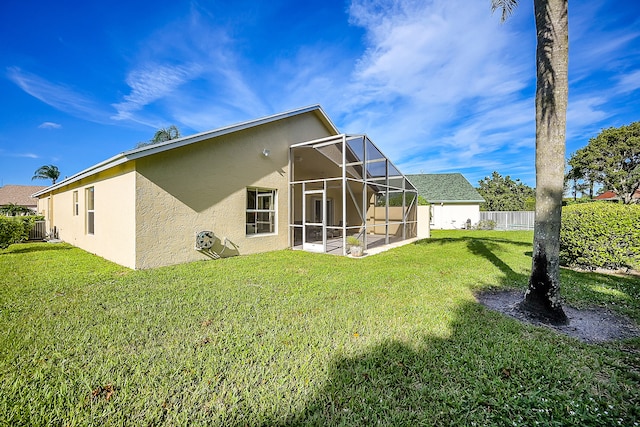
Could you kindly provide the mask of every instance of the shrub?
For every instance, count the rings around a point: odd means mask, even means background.
[[[25,227],[23,222],[12,218],[6,217],[0,217],[0,249],[3,249],[14,243],[17,243],[25,239]]]
[[[606,202],[584,204],[576,204],[563,208],[560,244],[560,262],[564,265],[590,269],[594,269],[598,267],[610,269],[631,268],[640,268],[640,262],[640,205],[626,205]]]
[[[347,236],[347,245],[350,246],[361,246],[362,244],[360,240],[355,236]]]
[[[0,214],[10,216],[14,216],[29,215],[33,213],[32,210],[24,206],[19,205],[12,203],[8,203],[10,204],[0,206]]]
[[[594,200],[590,198],[585,196],[585,197],[578,198],[574,200],[573,198],[567,198],[563,199],[562,204],[563,202],[563,206],[568,206],[578,204],[592,203],[595,201]]]
[[[0,217],[0,249],[3,249],[14,243],[18,243],[28,239],[29,234],[36,220],[41,220],[45,217],[39,216],[35,216],[6,217]]]
[[[493,230],[495,229],[497,224],[496,221],[492,220],[483,220],[479,221],[476,227],[476,229],[481,230]]]

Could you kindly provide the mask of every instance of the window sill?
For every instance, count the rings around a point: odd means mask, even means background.
[[[245,234],[245,237],[250,239],[263,237],[278,236],[278,233],[276,232],[272,233],[265,233],[249,234]]]

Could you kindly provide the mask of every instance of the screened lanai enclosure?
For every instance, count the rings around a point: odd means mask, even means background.
[[[417,234],[417,190],[366,135],[353,136],[344,134],[292,145],[290,149],[290,172],[289,199],[291,204],[289,223],[292,247],[317,252],[347,255],[347,236],[355,236],[360,240],[365,250],[414,238]]]

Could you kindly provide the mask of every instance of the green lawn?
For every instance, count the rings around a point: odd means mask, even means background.
[[[363,259],[284,251],[133,272],[65,244],[21,244],[0,252],[0,425],[84,425],[427,425],[522,425],[631,426],[640,424],[640,339],[589,345],[544,328],[528,326],[488,310],[476,303],[472,293],[487,288],[525,288],[531,261],[532,232],[433,232],[433,238]],[[572,306],[603,305],[640,323],[640,279],[562,271],[563,295]]]

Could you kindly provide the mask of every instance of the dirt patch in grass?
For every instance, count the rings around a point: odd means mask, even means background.
[[[538,326],[543,326],[583,341],[593,343],[640,337],[640,328],[628,319],[602,308],[577,309],[566,305],[562,306],[569,320],[569,325],[556,326],[544,323],[517,308],[517,303],[523,299],[523,291],[511,290],[504,291],[488,291],[475,295],[478,302],[490,309],[510,316],[522,322]]]

